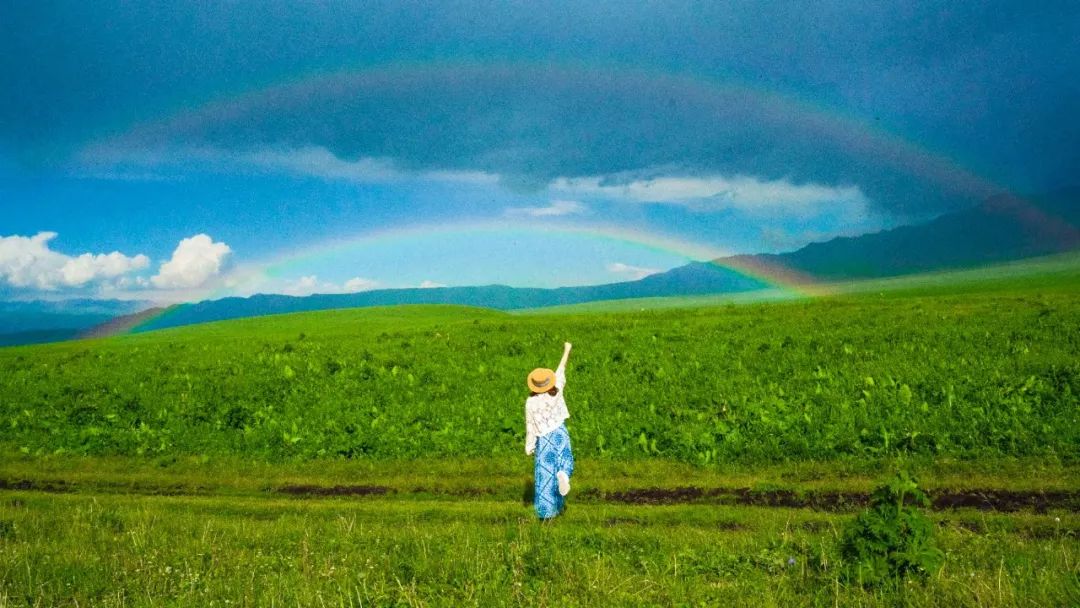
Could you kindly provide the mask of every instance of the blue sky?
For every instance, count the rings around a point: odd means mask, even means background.
[[[24,3],[6,7],[0,23],[0,90],[0,135],[0,298],[87,297],[176,301],[264,291],[296,294],[395,287],[500,283],[536,287],[633,279],[708,255],[795,249],[807,243],[916,221],[970,205],[1003,189],[1030,195],[1074,185],[1080,170],[1080,8],[1072,2],[835,2],[557,3],[296,3]]]

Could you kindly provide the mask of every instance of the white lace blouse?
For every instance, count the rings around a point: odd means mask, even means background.
[[[558,392],[554,397],[546,393],[542,393],[528,397],[525,404],[526,430],[525,449],[526,455],[534,452],[537,438],[558,428],[570,416],[565,402],[563,392],[566,383],[565,370],[564,366],[560,365],[555,373]]]

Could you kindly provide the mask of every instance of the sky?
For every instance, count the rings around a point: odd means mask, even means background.
[[[0,4],[0,297],[4,299],[112,298],[172,302],[258,293],[340,293],[386,288],[495,284],[543,287],[628,281],[684,264],[731,254],[788,251],[815,242],[922,221],[1005,192],[1032,195],[1077,185],[1080,165],[1080,3],[1062,2],[653,2],[247,2],[176,2],[7,2]]]

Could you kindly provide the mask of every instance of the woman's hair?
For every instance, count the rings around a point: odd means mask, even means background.
[[[558,395],[559,390],[557,387],[553,387],[548,391],[546,391],[548,395],[552,396],[553,397]],[[536,392],[531,392],[530,396],[535,396],[541,394]]]

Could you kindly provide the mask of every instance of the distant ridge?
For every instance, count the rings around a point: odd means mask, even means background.
[[[281,295],[256,295],[245,298],[230,298],[176,306],[167,314],[137,326],[137,332],[203,322],[272,314],[344,308],[410,304],[453,304],[509,310],[581,303],[594,301],[671,295],[676,293],[691,295],[744,292],[769,287],[766,283],[729,270],[702,263],[708,270],[703,272],[691,267],[683,267],[644,278],[638,281],[591,286],[547,289],[537,288],[517,288],[501,285],[472,287],[421,288],[379,290],[348,294],[316,295],[301,297]]]
[[[257,295],[245,298],[230,298],[175,306],[164,316],[140,313],[137,319],[117,319],[92,335],[107,335],[122,330],[144,331],[203,322],[272,314],[342,308],[403,304],[457,304],[508,310],[633,298],[749,292],[771,287],[766,281],[727,268],[775,269],[776,273],[825,281],[878,278],[937,270],[956,269],[1080,249],[1080,189],[1073,188],[1031,201],[1013,196],[997,196],[975,207],[941,216],[928,222],[855,237],[844,237],[810,245],[789,253],[734,256],[707,262],[696,262],[634,281],[601,285],[547,289],[510,287],[501,285],[423,289],[398,289],[300,297],[281,295]]]
[[[841,237],[822,243],[813,243],[793,252],[775,255],[735,256],[734,260],[750,258],[807,273],[821,280],[837,280],[884,277],[934,270],[960,268],[983,264],[1072,251],[1080,247],[1080,188],[1058,192],[1035,203],[1009,194],[995,197],[975,207],[941,216],[927,223],[902,227],[857,237]]]

